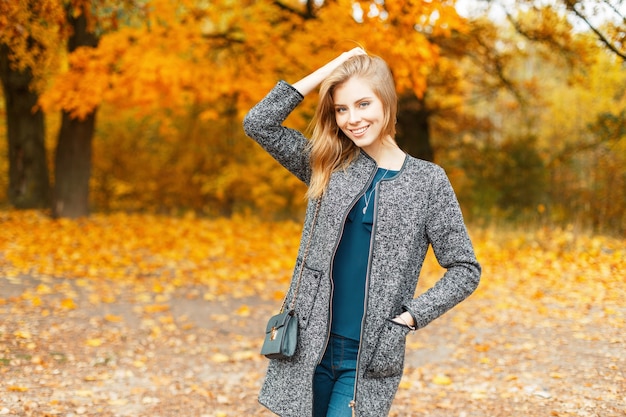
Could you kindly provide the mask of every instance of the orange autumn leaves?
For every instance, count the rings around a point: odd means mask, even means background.
[[[318,66],[342,50],[354,47],[356,40],[376,53],[385,53],[384,57],[395,70],[400,91],[412,90],[420,96],[425,91],[428,72],[439,59],[439,49],[428,37],[450,37],[451,33],[466,30],[465,23],[458,15],[452,3],[388,1],[383,3],[364,3],[342,0],[304,5],[302,1],[282,1],[279,6],[270,2],[237,2],[222,0],[206,3],[189,0],[151,0],[141,4],[111,0],[96,6],[87,19],[101,36],[97,48],[80,48],[68,55],[66,68],[53,71],[40,102],[45,111],[63,109],[76,118],[83,118],[103,104],[111,104],[120,108],[134,108],[149,114],[163,109],[176,112],[191,106],[206,106],[202,117],[216,119],[219,113],[211,109],[221,107],[226,97],[239,113],[250,107],[278,78],[289,79],[302,76],[304,69]],[[33,14],[26,7],[20,20],[27,20]],[[63,14],[58,25],[63,29]],[[57,44],[64,39],[59,34]],[[46,4],[60,3],[46,0]]]
[[[77,278],[79,284],[85,280],[112,280],[124,285],[140,285],[154,295],[188,284],[200,284],[207,288],[203,298],[260,296],[266,299],[281,298],[281,292],[275,289],[284,287],[291,275],[300,235],[300,224],[293,222],[265,222],[249,217],[202,219],[191,216],[180,218],[134,214],[95,215],[88,219],[75,220],[52,220],[37,211],[0,213],[0,268],[8,277],[29,274],[37,276]],[[619,324],[624,322],[624,313],[620,303],[626,298],[626,246],[623,240],[545,228],[530,232],[508,232],[489,230],[474,230],[473,240],[478,258],[483,266],[483,278],[475,296],[492,298],[494,310],[484,312],[486,318],[504,311],[519,313],[531,311],[544,315],[564,317],[583,317],[591,311]],[[422,291],[435,282],[443,272],[429,253],[418,291]],[[31,303],[37,303],[37,295],[53,292],[69,293],[60,301],[63,308],[72,309],[74,301],[70,290],[40,285],[30,293]],[[115,300],[116,294],[94,294],[100,301]]]
[[[68,34],[67,29],[63,27],[65,16],[63,4],[57,0],[40,0],[36,2],[8,1],[0,1],[0,45],[5,45],[12,51],[11,62],[14,68],[20,70],[30,69],[35,79],[33,89],[42,90],[45,86],[45,76],[59,64],[58,52],[64,39]]]
[[[252,218],[181,218],[136,214],[95,215],[89,219],[56,221],[37,211],[0,212],[0,310],[5,320],[0,326],[0,389],[6,393],[0,412],[23,415],[83,414],[96,407],[114,416],[140,404],[131,415],[179,416],[182,403],[193,416],[214,409],[214,415],[260,415],[256,399],[264,362],[259,353],[263,320],[277,309],[290,276],[300,235],[299,222],[265,222]],[[555,415],[570,415],[580,398],[609,416],[612,404],[621,404],[623,381],[619,374],[626,312],[622,303],[626,296],[626,241],[556,229],[510,231],[470,227],[473,240],[484,274],[476,294],[437,323],[408,338],[409,365],[400,387],[395,415],[460,415],[470,409],[491,416],[511,416],[523,403],[525,415],[541,415],[542,410]],[[419,291],[423,291],[442,275],[431,253],[423,269]],[[72,402],[59,402],[50,389],[73,398]],[[238,376],[232,384],[224,383],[224,375]],[[187,376],[174,379],[171,367]],[[594,356],[575,356],[594,348]],[[24,410],[36,401],[35,414]],[[136,373],[143,378],[127,379]]]
[[[624,325],[625,313],[622,307],[626,294],[626,241],[600,236],[591,236],[571,229],[565,230],[545,228],[533,231],[498,232],[492,231],[478,237],[477,254],[484,266],[483,279],[479,292],[494,299],[494,310],[485,314],[489,317],[507,310],[522,320],[524,312],[534,312],[546,317],[561,318],[579,318],[592,316],[599,319],[603,317],[613,324]]]
[[[40,212],[16,212],[0,212],[0,269],[8,276],[31,274],[37,276],[64,277],[82,279],[119,281],[121,285],[140,282],[154,293],[165,292],[167,288],[199,283],[207,287],[207,298],[225,295],[240,297],[255,295],[275,297],[265,291],[268,280],[286,281],[290,276],[300,230],[299,226],[291,222],[264,224],[257,220],[240,218],[214,220],[118,214],[106,216],[98,215],[76,221],[52,220]],[[66,307],[71,308],[71,303],[67,301]]]

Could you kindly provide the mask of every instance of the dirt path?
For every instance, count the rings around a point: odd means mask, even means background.
[[[175,417],[272,416],[255,401],[267,361],[258,354],[264,323],[278,306],[278,302],[251,298],[216,298],[206,294],[200,285],[168,290],[147,282],[142,292],[135,287],[73,280],[24,277],[11,278],[0,277],[0,416],[150,416]],[[409,336],[405,374],[391,416],[465,417],[556,416],[607,417],[626,416],[626,339],[622,319],[626,314],[622,309],[617,316],[598,317],[601,313],[590,308],[582,320],[573,320],[562,314],[528,314],[513,310],[491,315],[493,300],[473,297],[429,327]]]

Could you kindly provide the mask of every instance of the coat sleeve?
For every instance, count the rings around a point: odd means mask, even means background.
[[[436,167],[430,198],[428,219],[426,226],[426,233],[438,262],[447,271],[432,287],[402,307],[413,315],[417,329],[422,328],[468,297],[477,288],[481,273],[481,268],[475,256],[472,244],[470,240],[456,196],[447,176],[442,168]]]
[[[307,139],[298,131],[283,126],[284,121],[303,99],[302,95],[288,83],[280,81],[267,95],[248,112],[244,119],[243,124],[245,133],[263,147],[269,154],[294,175],[305,183],[309,183],[311,172]]]

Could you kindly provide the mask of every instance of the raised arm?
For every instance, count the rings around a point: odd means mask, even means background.
[[[343,52],[343,53],[316,70],[312,73],[306,76],[292,85],[296,89],[304,96],[305,96],[311,92],[334,70],[351,57],[359,55],[365,55],[366,53],[362,48],[356,47],[349,51]]]
[[[308,185],[311,171],[308,152],[308,142],[301,132],[286,127],[282,124],[288,116],[302,100],[304,96],[312,91],[335,69],[352,56],[366,54],[362,48],[355,48],[340,55],[292,85],[281,81],[258,103],[248,112],[243,121],[244,132],[258,143],[283,166]]]

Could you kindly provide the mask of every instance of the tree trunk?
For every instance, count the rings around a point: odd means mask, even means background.
[[[9,58],[10,51],[6,45],[0,45],[0,76],[3,88],[7,120],[8,155],[9,159],[9,176],[8,197],[11,204],[16,208],[21,209],[44,208],[49,207],[50,199],[50,188],[45,146],[45,129],[43,113],[39,109],[34,110],[38,100],[38,94],[30,89],[32,74],[30,70],[18,71],[11,68]]]
[[[410,93],[400,97],[399,102],[397,129],[397,133],[396,138],[399,146],[406,152],[414,157],[430,161],[434,161],[434,152],[430,140],[430,128],[429,123],[430,113],[425,106],[424,100],[419,98],[413,94]]]
[[[55,183],[53,208],[53,216],[75,218],[89,215],[89,183],[91,172],[92,145],[95,128],[96,110],[83,119],[73,119],[66,111],[62,115],[62,122],[56,149],[55,162]],[[96,47],[99,39],[94,33],[88,32],[87,23],[84,12],[75,18],[70,7],[68,7],[67,18],[73,29],[73,34],[68,41],[68,49],[70,53],[81,46]]]
[[[63,112],[61,127],[58,140],[55,158],[55,196],[53,210],[53,217],[62,217],[75,218],[89,215],[89,181],[91,173],[92,141],[95,125],[95,113],[91,113],[85,120],[78,120],[70,117],[68,113]]]

